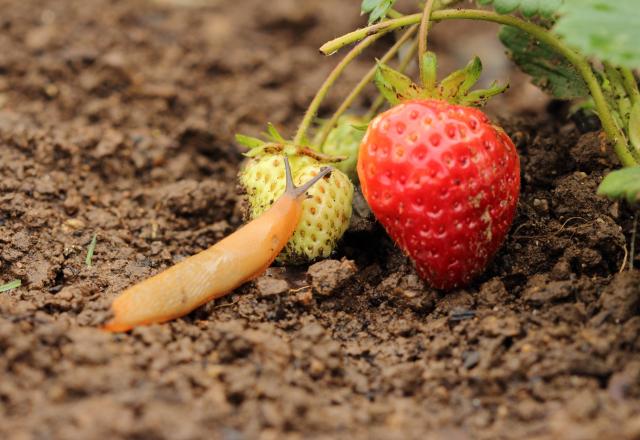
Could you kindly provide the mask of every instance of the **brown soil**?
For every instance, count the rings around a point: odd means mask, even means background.
[[[95,328],[107,318],[110,301],[125,287],[216,242],[241,224],[242,203],[233,182],[241,157],[231,138],[238,131],[256,134],[268,120],[291,132],[313,93],[337,59],[323,59],[315,50],[322,42],[359,25],[358,2],[238,1],[0,0],[0,283],[20,277],[23,287],[0,294],[0,438],[177,438],[456,438],[640,438],[640,273],[620,270],[626,259],[631,231],[631,211],[594,195],[603,174],[615,165],[597,133],[581,133],[565,119],[541,111],[502,121],[522,152],[523,190],[517,218],[508,239],[488,271],[468,289],[441,294],[420,283],[407,260],[369,217],[357,218],[333,259],[303,268],[271,268],[268,275],[177,321],[113,336]],[[357,64],[325,105],[328,110],[369,65]],[[86,249],[95,232],[98,238],[92,267],[85,266]],[[521,110],[522,100],[503,100]]]

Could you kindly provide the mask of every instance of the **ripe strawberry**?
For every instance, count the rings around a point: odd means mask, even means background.
[[[512,141],[500,128],[492,125],[480,110],[435,99],[416,99],[403,102],[376,117],[369,126],[360,148],[357,170],[363,193],[373,212],[392,238],[413,260],[419,275],[436,288],[449,289],[464,285],[484,269],[503,241],[514,217],[520,186],[520,168],[518,155]]]
[[[348,227],[352,211],[353,185],[347,176],[338,170],[334,170],[330,176],[324,178],[307,191],[308,197],[303,203],[303,209],[299,224],[290,240],[277,258],[280,263],[298,264],[329,256]],[[287,154],[290,161],[294,183],[301,184],[317,174],[327,162],[320,161],[321,157],[307,149],[290,146],[285,147],[272,144],[264,148],[258,148],[250,153],[251,158],[240,174],[239,179],[241,184],[247,192],[251,218],[256,218],[272,205],[285,190],[285,176],[283,162],[283,154]]]

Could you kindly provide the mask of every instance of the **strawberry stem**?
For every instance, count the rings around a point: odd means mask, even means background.
[[[392,29],[377,33],[365,38],[358,44],[336,65],[317,92],[307,110],[298,128],[293,142],[297,145],[301,145],[306,137],[306,133],[314,119],[323,100],[327,95],[329,90],[351,61],[361,54],[364,50]]]
[[[322,146],[326,140],[330,132],[335,126],[339,118],[352,104],[366,86],[370,83],[374,76],[378,65],[374,65],[358,83],[344,100],[332,116],[330,120],[324,125],[319,135],[317,145]],[[388,51],[384,55],[378,62],[387,63],[415,33],[418,27],[414,25],[408,29]]]
[[[325,55],[332,55],[343,47],[345,46],[361,40],[370,35],[373,35],[379,32],[385,32],[412,25],[418,23],[421,14],[414,14],[412,15],[408,15],[395,19],[386,20],[367,27],[356,30],[328,42],[321,46],[319,50]]]
[[[398,72],[403,73],[407,68],[409,64],[414,57],[417,51],[418,41],[417,38],[408,50],[404,58],[398,67]],[[385,103],[385,99],[383,95],[379,94],[372,104],[369,110],[365,116],[365,120],[371,120],[377,113],[381,106]]]
[[[549,31],[539,26],[510,15],[502,15],[489,11],[471,9],[445,10],[435,11],[430,15],[433,22],[456,19],[488,21],[515,27],[531,35],[551,47],[566,58],[576,68],[583,78],[589,89],[604,130],[608,137],[614,144],[615,151],[619,159],[624,166],[632,166],[640,163],[640,159],[636,160],[623,133],[616,123],[601,87],[587,59],[566,45],[562,41]],[[344,46],[373,35],[377,32],[385,32],[415,24],[421,21],[423,14],[419,13],[383,22],[351,32],[326,43],[319,49],[324,53],[334,53]]]
[[[623,85],[630,99],[632,104],[634,104],[640,100],[640,92],[635,77],[630,69],[621,67],[619,70],[623,80]]]
[[[422,15],[418,39],[419,43],[418,50],[418,62],[421,81],[423,86],[427,87],[428,77],[429,75],[422,60],[427,52],[427,42],[429,26],[429,23],[433,8],[434,0],[427,0]]]

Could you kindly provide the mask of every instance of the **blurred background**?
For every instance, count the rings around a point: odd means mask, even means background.
[[[318,1],[282,0],[267,2],[256,0],[100,0],[86,1],[2,0],[0,4],[0,108],[27,114],[39,121],[71,122],[81,120],[96,125],[108,119],[120,126],[156,128],[164,134],[190,126],[211,129],[219,141],[230,142],[236,131],[254,133],[270,121],[291,131],[316,90],[343,52],[325,58],[316,51],[322,43],[365,24],[365,17],[359,16],[360,0],[336,0]],[[511,90],[490,104],[490,112],[501,114],[511,111],[540,111],[547,103],[546,98],[511,67],[495,34],[496,25],[474,22],[448,22],[446,26],[436,26],[430,40],[432,49],[438,53],[441,75],[464,65],[474,55],[479,55],[484,64],[483,84],[496,80],[511,82]],[[394,40],[390,35],[351,66],[344,77],[335,87],[322,109],[324,113],[335,107],[360,77]],[[417,9],[414,1],[399,0],[396,6],[400,11],[411,12]],[[359,105],[366,105],[375,92],[372,86]]]

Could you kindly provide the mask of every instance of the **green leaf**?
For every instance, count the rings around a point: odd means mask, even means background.
[[[407,76],[389,67],[382,63],[378,63],[375,78],[375,83],[381,93],[390,104],[395,105],[404,100],[418,98],[420,95],[420,88]]]
[[[239,144],[249,148],[254,148],[264,146],[265,142],[258,138],[240,134],[236,134],[235,139]]]
[[[565,39],[567,43],[577,48],[587,56],[593,56],[616,65],[631,68],[640,68],[640,18],[638,13],[640,5],[638,0],[564,0],[564,5],[559,11],[561,16],[554,27],[555,32]]]
[[[556,98],[568,100],[588,96],[589,90],[577,70],[562,56],[557,53],[549,46],[536,40],[525,32],[511,26],[503,26],[498,34],[501,41],[510,52],[512,60],[526,73],[532,77],[532,82]]]
[[[563,0],[476,0],[481,5],[492,5],[496,11],[501,14],[508,14],[518,10],[527,18],[531,18],[535,16],[541,16],[545,18],[552,18],[558,11],[562,5]]]
[[[598,194],[606,196],[613,199],[618,199],[625,198],[631,205],[640,202],[640,166],[635,166],[621,169],[608,174],[601,183],[598,189]]]
[[[361,6],[361,14],[369,14],[368,24],[372,24],[385,18],[387,14],[394,4],[396,0],[363,0]]]

